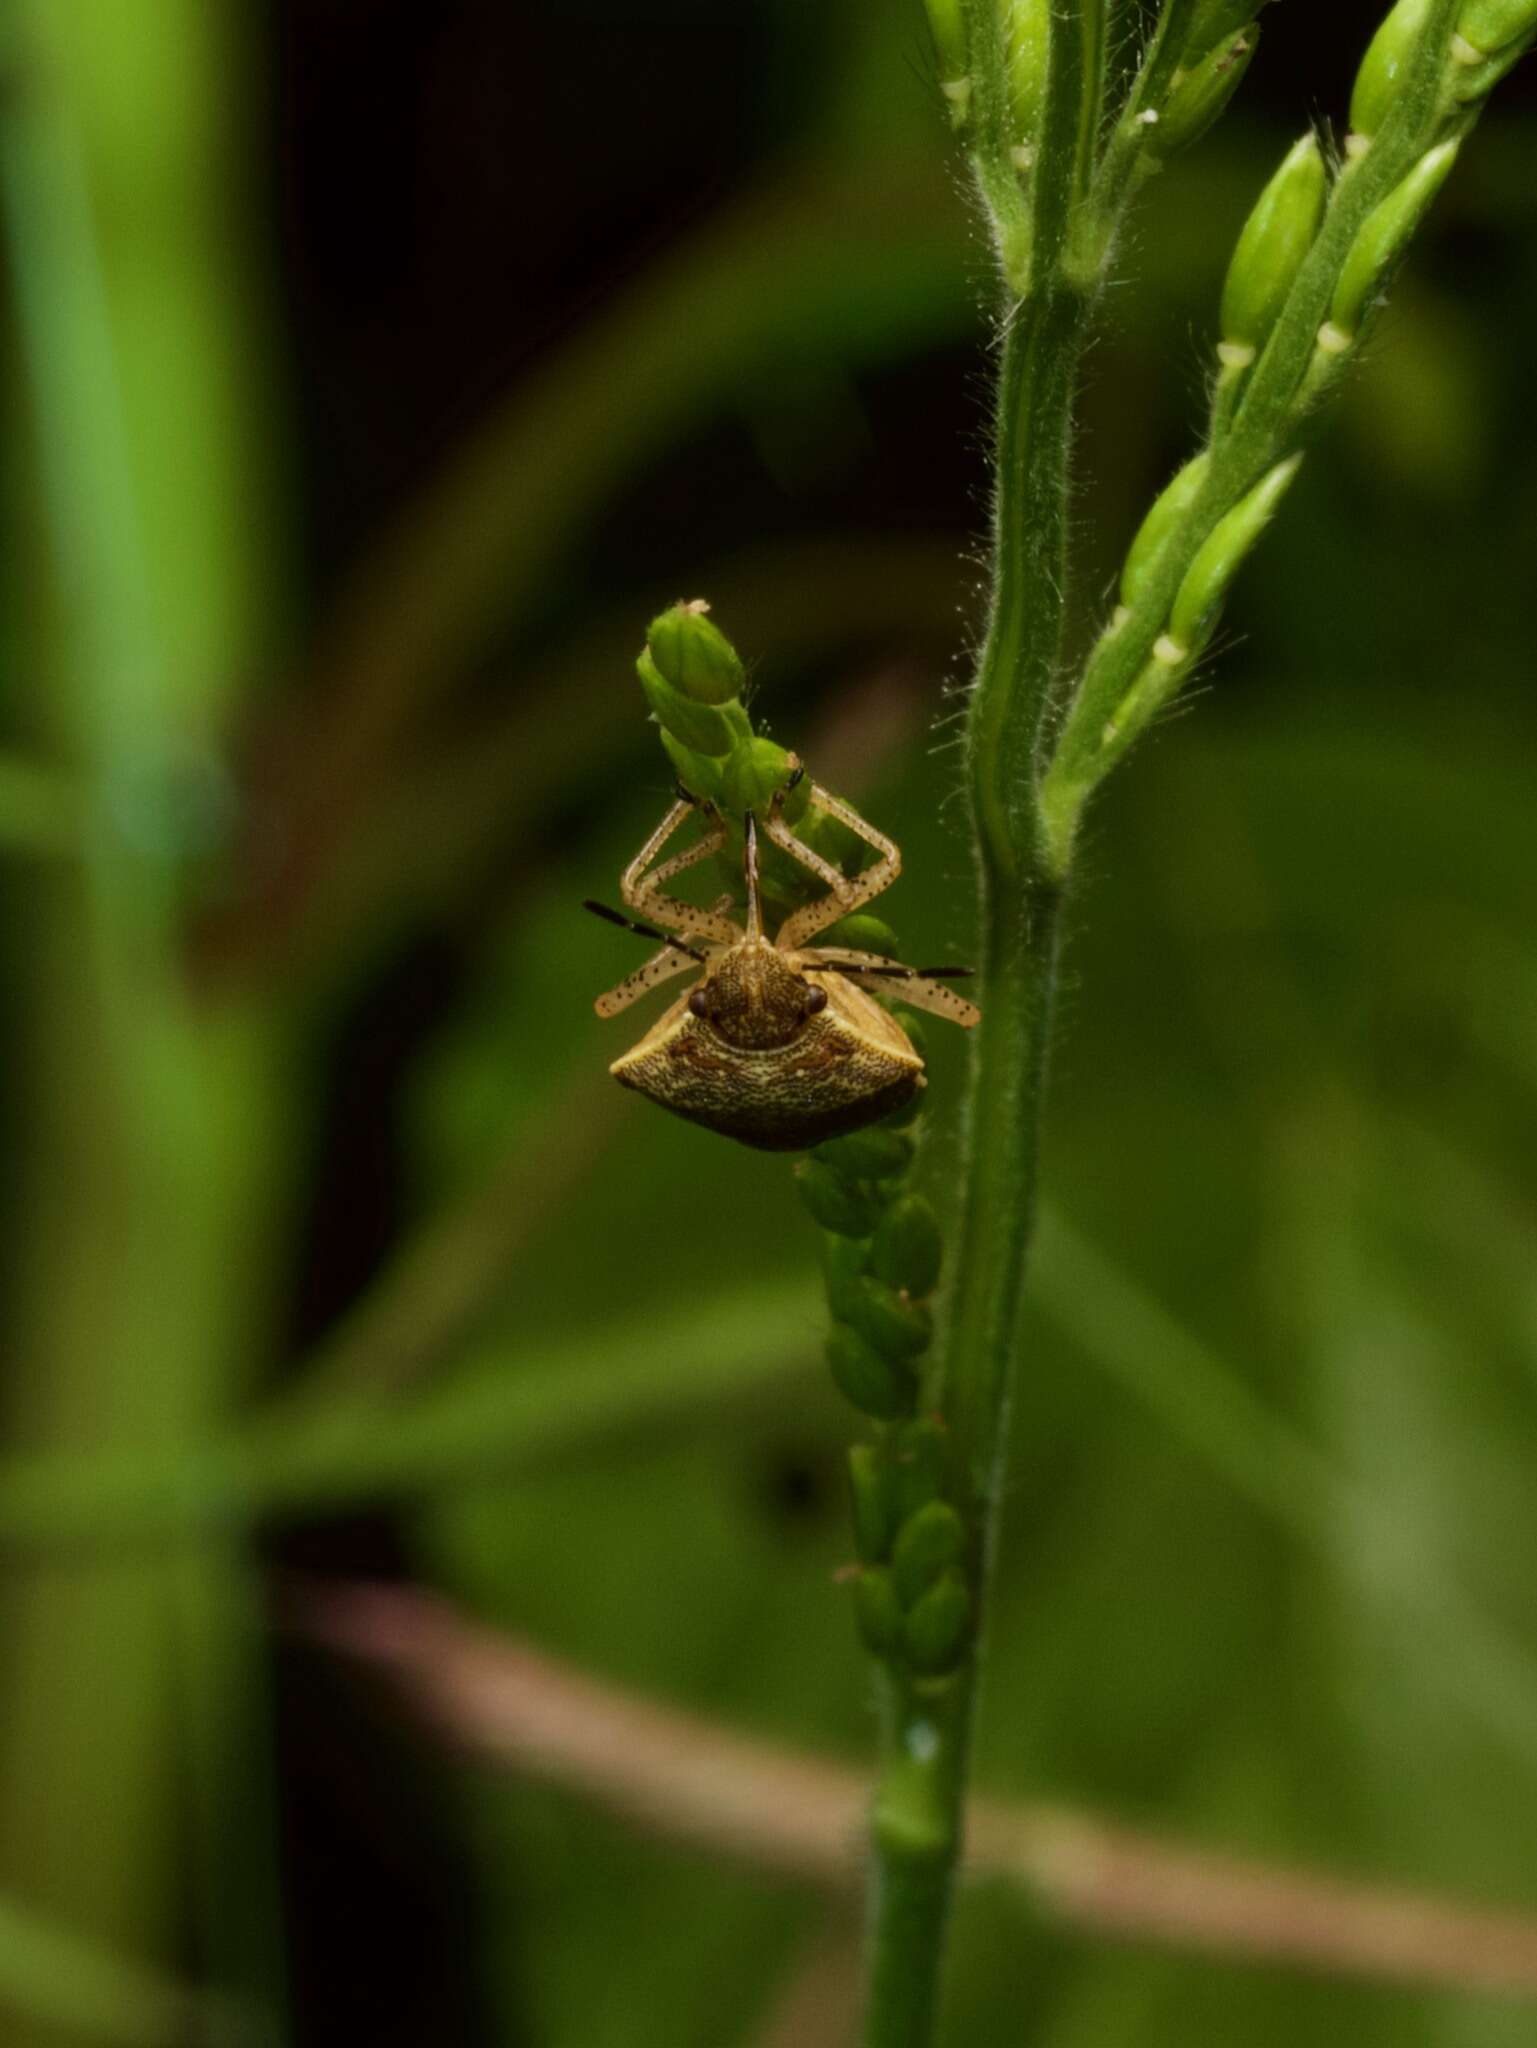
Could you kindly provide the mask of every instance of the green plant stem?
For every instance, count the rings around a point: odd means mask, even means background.
[[[1066,483],[1074,380],[1085,320],[1085,301],[1070,292],[1046,291],[1015,315],[1003,341],[999,364],[994,453],[994,522],[991,608],[965,735],[974,819],[984,857],[984,877],[1015,884],[1031,860],[1035,831],[1029,808],[1021,815],[1020,792],[1032,789],[1039,731],[1057,673],[1066,560]]]
[[[951,1427],[956,1495],[966,1511],[979,1618],[985,1611],[1026,1262],[1035,1212],[1039,1123],[1053,1005],[1060,889],[1044,875],[1035,799],[1036,761],[1060,669],[1066,594],[1070,447],[1077,367],[1090,311],[1088,299],[1061,283],[1060,262],[1072,208],[1083,129],[1098,82],[1086,78],[1081,58],[1094,44],[1090,5],[1054,22],[1051,71],[1037,172],[1030,295],[1006,317],[999,363],[994,435],[993,564],[990,614],[967,723],[967,765],[976,834],[980,900],[980,1008],[971,1067],[948,1339],[937,1359],[933,1382]],[[866,2048],[921,2048],[932,2039],[955,1874],[962,1848],[978,1665],[976,1647],[943,1688],[886,1675],[880,1765],[873,1811]]]

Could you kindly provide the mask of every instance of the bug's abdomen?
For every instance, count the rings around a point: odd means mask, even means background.
[[[680,1005],[610,1069],[617,1080],[684,1118],[761,1150],[796,1151],[867,1125],[909,1102],[923,1082],[922,1060],[893,1024],[889,1043],[875,1043],[865,1034],[846,1031],[833,1017],[815,1018],[789,1047],[749,1051],[728,1046]]]

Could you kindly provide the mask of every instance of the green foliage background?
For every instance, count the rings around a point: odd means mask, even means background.
[[[175,926],[202,1004],[150,1100],[187,1121],[188,1206],[225,1204],[195,1271],[178,1222],[113,1262],[144,1191],[110,1146],[117,1067],[157,1053],[102,1012],[56,863],[19,851],[6,869],[9,1277],[1,1865],[18,1925],[0,1915],[0,2003],[15,2041],[179,2040],[175,2022],[48,1949],[42,1926],[257,1998],[280,2038],[634,2048],[751,2043],[824,1931],[819,1904],[440,1750],[317,1654],[282,1647],[273,1584],[385,1565],[598,1674],[782,1743],[865,1757],[867,1682],[833,1573],[847,1550],[839,1475],[849,1419],[821,1382],[812,1235],[778,1166],[619,1098],[590,998],[633,964],[622,937],[575,911],[611,881],[666,799],[667,776],[628,664],[657,605],[702,590],[757,667],[759,721],[839,774],[908,859],[891,911],[913,958],[965,957],[968,885],[943,691],[962,674],[979,503],[952,490],[980,426],[979,261],[935,106],[917,10],[765,4],[744,17],[740,118],[710,206],[629,262],[536,359],[512,370],[338,576],[315,537],[267,216],[261,8],[97,28],[40,5],[29,18],[90,177],[146,566],[168,668],[157,739],[231,779],[209,845],[178,846]],[[1537,1261],[1537,714],[1530,631],[1537,483],[1528,401],[1537,307],[1531,92],[1496,95],[1342,411],[1245,576],[1209,687],[1160,728],[1091,817],[1046,1152],[1049,1197],[978,1768],[988,1792],[1075,1801],[1171,1835],[1537,1909]],[[1335,111],[1370,22],[1279,9],[1233,113],[1151,191],[1086,391],[1079,536],[1086,611],[1191,431],[1223,263],[1252,194],[1309,111]],[[985,1890],[964,1902],[946,2040],[1066,2047],[1226,2040],[1497,2048],[1530,2032],[1530,2011],[1468,1996],[1359,1988],[1068,1938]],[[48,706],[75,693],[79,658],[51,579],[24,345],[12,337],[5,464],[9,743],[72,760]],[[527,17],[537,136],[583,199],[688,113],[644,102],[628,135],[584,134],[551,54],[651,29],[682,56],[699,22],[639,6]],[[326,1294],[337,1324],[290,1341],[304,1274],[349,1260],[325,1153],[340,1130],[366,1202],[346,1070],[422,993],[389,1093],[387,1238]],[[221,1447],[302,1406],[337,1414],[329,1463],[268,1458],[263,1515],[196,1519]],[[464,1305],[426,1352],[427,1387],[373,1386],[411,1309],[387,1290],[422,1242]],[[337,1905],[349,1891],[408,1930],[384,1952]],[[291,892],[270,882],[271,840],[318,850]],[[528,187],[506,195],[502,262],[542,203]],[[422,1447],[457,1411],[472,1442],[433,1470]],[[520,1444],[516,1399],[540,1403],[557,1448]],[[936,1047],[933,1101],[954,1100],[962,1048]],[[926,1173],[942,1207],[951,1163],[940,1113]],[[453,1905],[412,1918],[440,1870]],[[751,1331],[742,1389],[718,1370]],[[486,1228],[433,1238],[468,1206]]]

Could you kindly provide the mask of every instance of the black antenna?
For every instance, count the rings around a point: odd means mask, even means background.
[[[896,964],[886,965],[828,962],[830,970],[846,976],[858,976],[863,975],[944,980],[964,979],[974,977],[978,969],[968,966],[936,966],[914,967]]]
[[[617,926],[644,938],[665,943],[677,951],[703,964],[706,956],[683,941],[653,926],[633,919],[605,905],[590,899],[584,899],[581,905],[584,909]]]

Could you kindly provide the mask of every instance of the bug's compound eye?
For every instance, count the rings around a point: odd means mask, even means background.
[[[695,1017],[703,1019],[708,1017],[710,1006],[708,995],[703,987],[696,987],[689,996],[688,1009]]]
[[[813,1016],[825,1009],[828,999],[826,989],[818,985],[813,985],[808,988],[804,1003],[804,1012],[807,1017]]]

